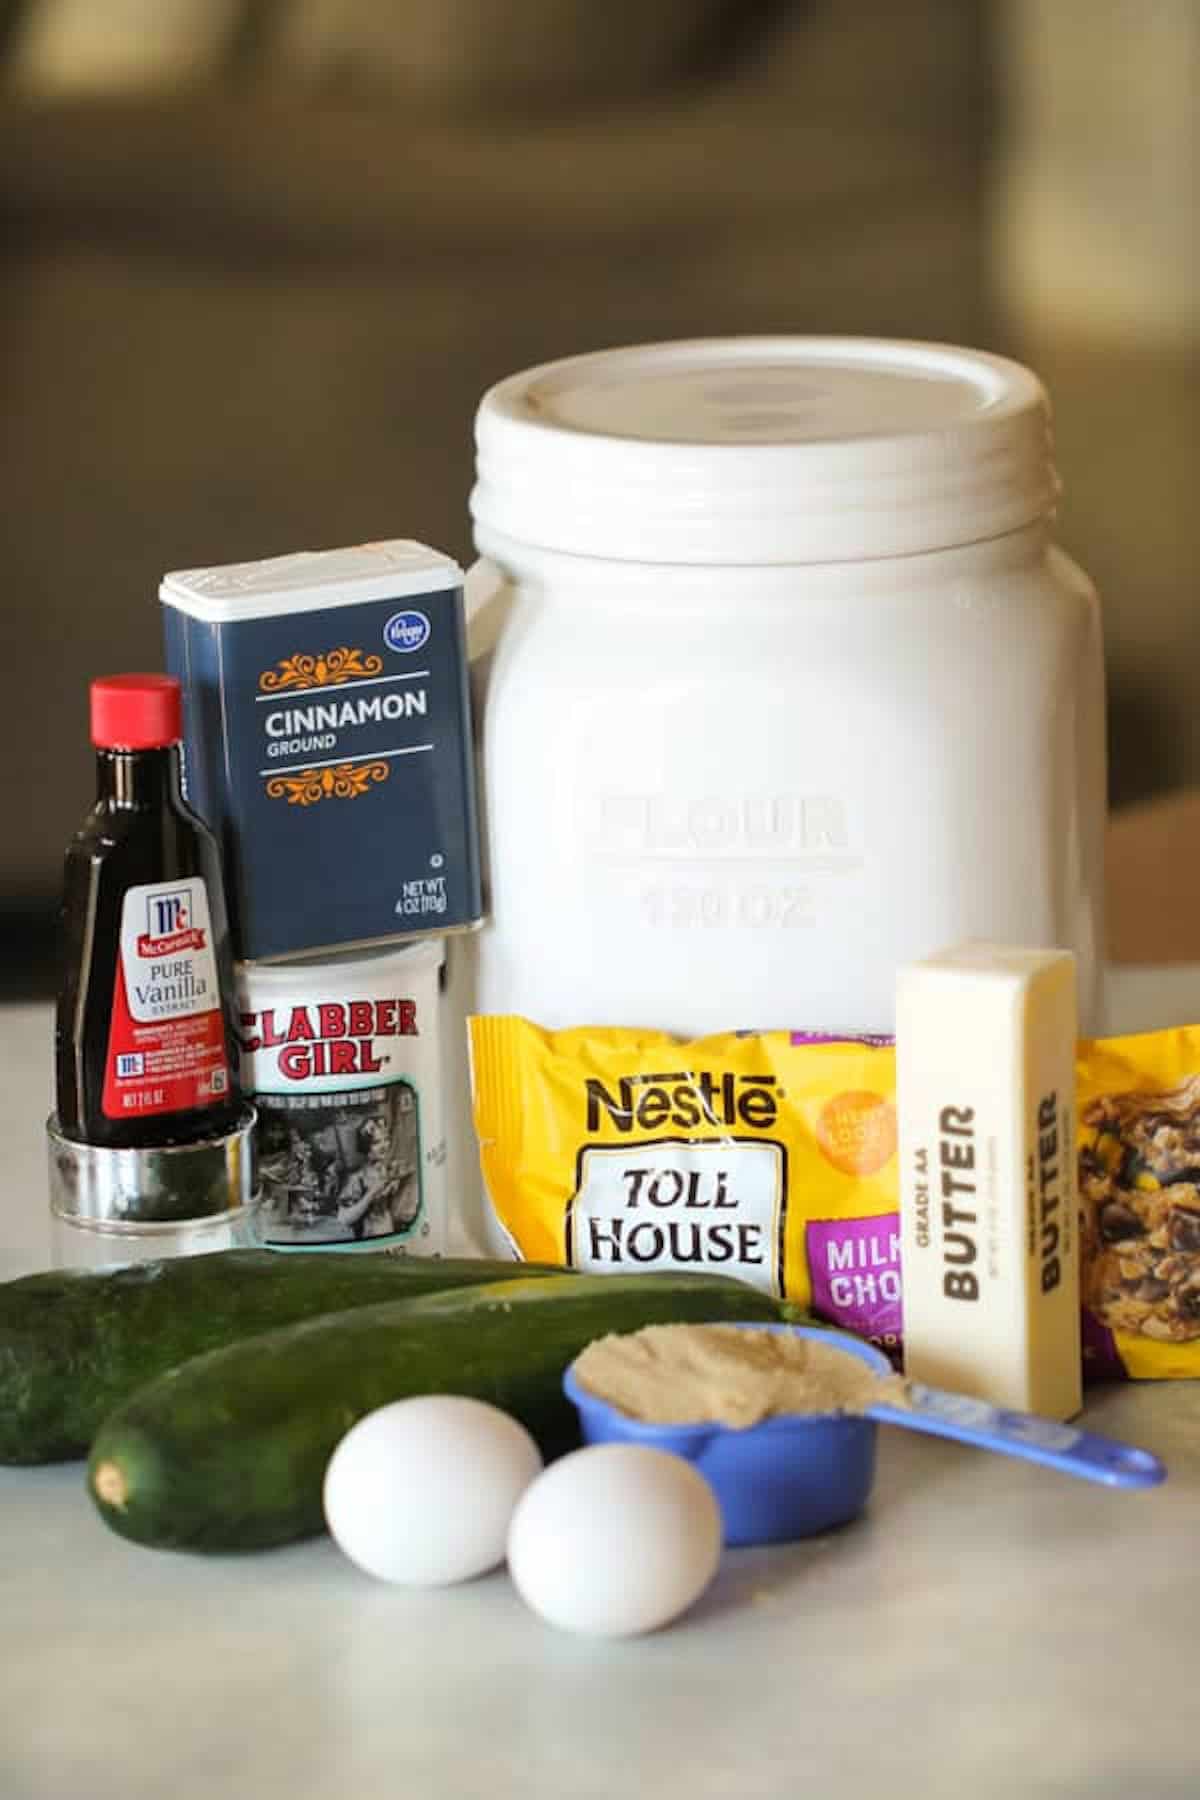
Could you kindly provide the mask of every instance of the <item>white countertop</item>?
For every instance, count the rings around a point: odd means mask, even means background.
[[[322,1539],[257,1556],[202,1558],[144,1552],[110,1534],[89,1507],[79,1465],[0,1471],[0,1602],[9,1646],[0,1683],[0,1800],[451,1800],[587,1800],[652,1793],[668,1800],[780,1800],[794,1795],[979,1800],[989,1797],[1192,1800],[1200,1787],[1193,1680],[1196,1522],[1200,1512],[1200,1383],[1104,1389],[1088,1404],[1089,1424],[1153,1448],[1170,1466],[1166,1486],[1145,1494],[1111,1493],[1031,1467],[882,1428],[877,1485],[869,1516],[838,1534],[785,1548],[728,1553],[714,1587],[686,1621],[650,1638],[609,1645],[559,1635],[525,1612],[502,1572],[456,1589],[419,1593],[372,1584]],[[24,1006],[0,1011],[0,1119],[4,1124],[3,1275],[48,1262],[41,1128],[49,1086],[49,1010]],[[1120,1022],[1132,1029],[1200,1016],[1200,970],[1131,973],[1120,983]]]

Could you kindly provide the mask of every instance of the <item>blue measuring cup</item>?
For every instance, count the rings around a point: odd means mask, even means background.
[[[577,1409],[585,1443],[633,1442],[669,1451],[693,1463],[713,1487],[721,1508],[727,1545],[784,1541],[822,1533],[850,1521],[864,1509],[874,1480],[877,1423],[898,1426],[1050,1466],[1065,1473],[1113,1487],[1147,1487],[1163,1481],[1167,1470],[1151,1453],[1050,1419],[998,1409],[976,1399],[912,1383],[909,1408],[876,1403],[863,1414],[792,1414],[772,1416],[744,1429],[718,1423],[652,1424],[630,1418],[580,1385],[572,1365],[563,1376],[564,1391]],[[872,1346],[842,1334],[811,1327],[753,1323],[740,1328],[785,1332],[812,1339],[856,1357],[881,1376],[893,1373],[887,1358]]]

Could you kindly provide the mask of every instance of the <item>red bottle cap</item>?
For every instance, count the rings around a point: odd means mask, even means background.
[[[176,678],[156,673],[116,675],[97,679],[91,683],[91,739],[96,748],[139,750],[164,747],[180,740],[182,736],[181,685]]]

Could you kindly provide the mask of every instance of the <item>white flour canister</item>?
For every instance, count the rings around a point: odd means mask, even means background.
[[[257,1107],[259,1167],[263,1196],[260,1229],[263,1240],[280,1249],[405,1249],[416,1255],[444,1255],[447,1239],[446,1153],[440,1039],[440,975],[445,947],[440,939],[337,956],[238,966],[243,1086]]]
[[[911,342],[788,338],[687,342],[575,357],[509,378],[485,396],[478,417],[478,478],[471,502],[481,560],[469,583],[491,905],[469,1003],[484,1012],[519,1012],[549,1026],[597,1023],[656,1026],[689,1034],[741,1027],[890,1030],[896,967],[970,936],[1076,952],[1084,1029],[1098,1025],[1105,786],[1102,651],[1097,602],[1088,580],[1052,542],[1056,482],[1045,392],[1027,369],[987,354]]]

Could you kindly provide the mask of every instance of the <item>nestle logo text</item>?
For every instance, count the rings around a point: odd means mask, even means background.
[[[605,1120],[626,1136],[635,1130],[653,1132],[669,1126],[681,1130],[718,1126],[730,1129],[740,1126],[755,1131],[773,1128],[778,1110],[774,1076],[735,1075],[727,1071],[718,1078],[708,1071],[680,1070],[658,1074],[642,1074],[619,1078],[614,1091],[594,1077],[586,1080],[587,1131],[597,1132]]]

